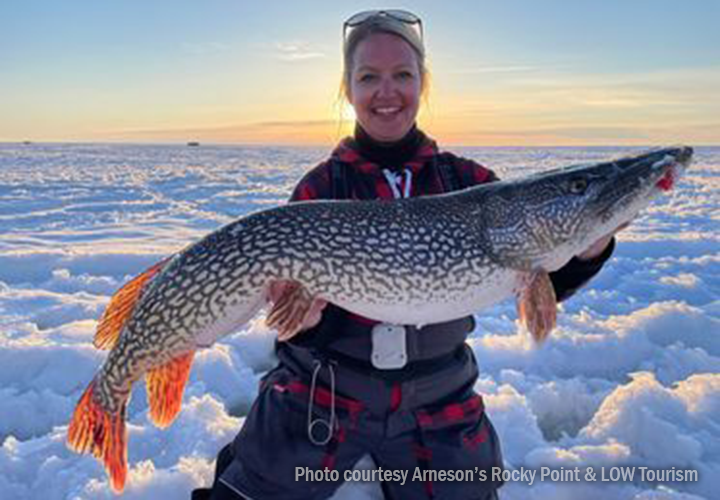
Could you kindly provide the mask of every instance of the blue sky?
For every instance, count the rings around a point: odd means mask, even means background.
[[[30,0],[5,2],[0,7],[0,140],[115,140],[176,141],[190,136],[220,142],[333,142],[338,132],[337,92],[340,70],[341,22],[355,11],[380,7],[372,2],[127,1],[111,2]],[[418,13],[424,20],[432,77],[431,103],[421,116],[421,125],[446,141],[471,144],[590,143],[685,141],[720,144],[720,35],[716,25],[720,15],[720,2],[708,0],[681,2],[665,0],[605,1],[469,1],[439,2],[435,0],[392,4]]]

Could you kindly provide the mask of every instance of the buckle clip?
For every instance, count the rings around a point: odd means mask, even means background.
[[[382,370],[399,369],[404,367],[408,363],[406,330],[405,326],[381,323],[374,326],[371,331],[372,348],[371,357],[371,362],[374,367]]]

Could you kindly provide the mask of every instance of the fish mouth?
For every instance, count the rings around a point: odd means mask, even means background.
[[[660,191],[670,191],[691,162],[693,154],[693,148],[685,146],[676,147],[654,150],[634,158],[626,167],[620,166],[620,172],[614,182],[635,181],[640,188],[652,185]]]
[[[678,179],[689,165],[692,159],[693,151],[692,147],[680,147],[668,152],[671,159],[666,165],[662,163],[657,167],[663,169],[663,173],[655,183],[655,187],[664,192],[668,192],[673,189]]]
[[[612,169],[604,188],[598,193],[599,209],[599,214],[604,219],[616,218],[622,207],[628,207],[628,219],[620,222],[628,222],[637,214],[630,208],[638,201],[671,191],[692,160],[694,149],[685,145],[654,150],[631,158],[623,159],[613,162],[609,165]]]

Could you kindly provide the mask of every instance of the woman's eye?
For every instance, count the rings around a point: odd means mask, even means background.
[[[413,74],[411,72],[407,71],[402,71],[404,72],[400,72],[397,76],[401,79],[411,79],[413,78]]]
[[[359,79],[360,82],[368,82],[372,81],[375,77],[375,75],[371,74],[363,74],[365,75],[361,75]]]

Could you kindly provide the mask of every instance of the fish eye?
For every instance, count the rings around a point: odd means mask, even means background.
[[[576,194],[581,195],[586,191],[588,184],[587,180],[583,178],[577,178],[571,180],[569,184],[569,190],[572,194]]]

